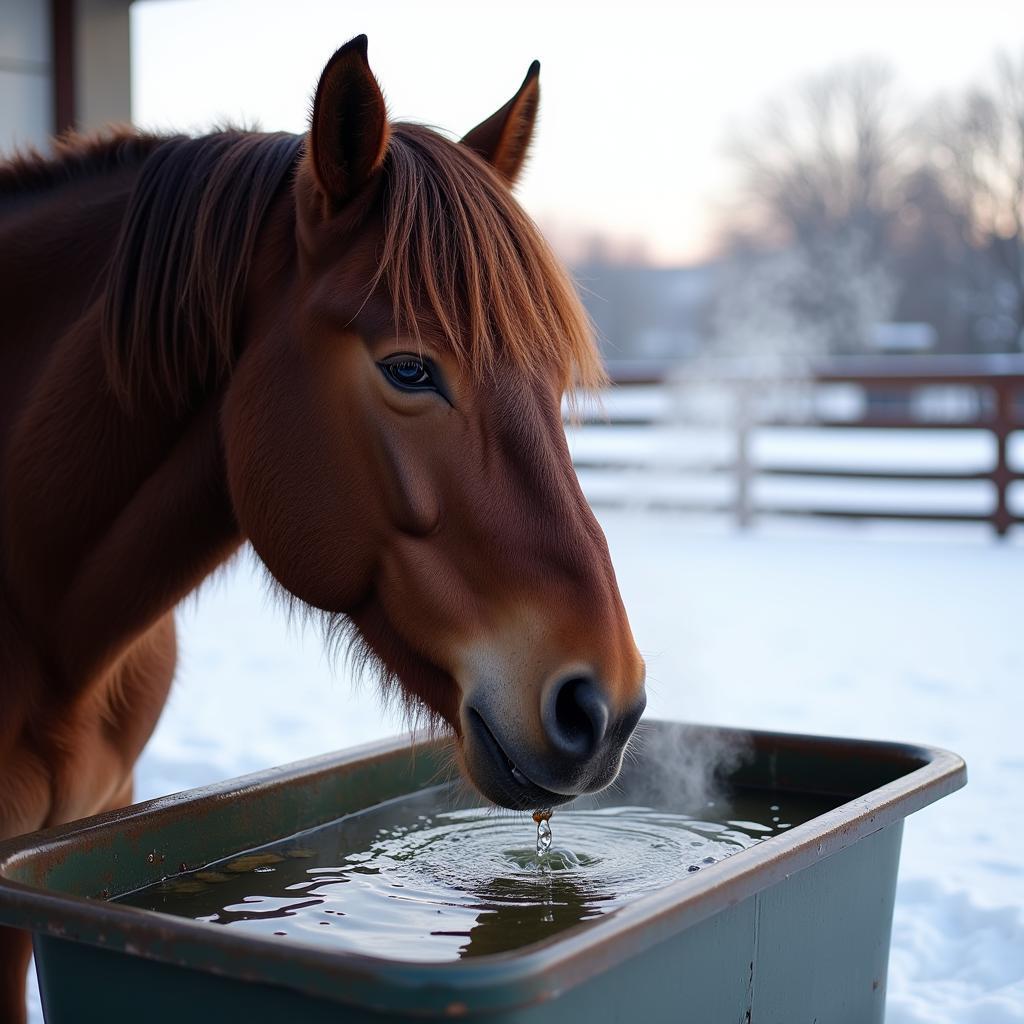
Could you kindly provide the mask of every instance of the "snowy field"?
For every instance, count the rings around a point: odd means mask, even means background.
[[[1024,628],[1020,610],[1024,585],[1024,535],[998,544],[984,528],[762,525],[750,533],[736,534],[724,521],[627,511],[601,513],[635,632],[650,669],[650,715],[742,726],[921,742],[947,747],[966,757],[971,777],[967,788],[907,820],[889,976],[888,1024],[1006,1024],[1024,1021],[1024,750]],[[168,708],[139,768],[138,795],[144,799],[390,734],[401,724],[381,712],[370,686],[359,687],[325,663],[317,636],[289,627],[261,583],[259,571],[245,555],[181,610],[181,670]]]

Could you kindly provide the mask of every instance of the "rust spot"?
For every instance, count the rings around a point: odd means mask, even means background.
[[[553,813],[551,809],[535,810],[532,815],[534,821],[539,824],[543,821],[547,821],[551,818]]]
[[[147,855],[146,859],[148,864],[162,864],[164,861],[164,855],[155,850],[151,850]]]

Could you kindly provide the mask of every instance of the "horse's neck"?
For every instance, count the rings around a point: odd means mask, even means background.
[[[92,680],[233,552],[241,541],[227,490],[218,419],[222,390],[191,404],[189,413],[173,413],[168,403],[139,403],[130,416],[120,407],[107,384],[99,344],[98,310],[95,305],[52,344],[8,442],[2,465],[6,507],[0,538],[5,553],[3,586],[23,617],[25,631],[57,682],[73,691]]]
[[[139,168],[124,168],[100,178],[69,182],[45,191],[7,197],[0,211],[0,301],[2,329],[0,333],[0,446],[6,439],[53,351],[96,294],[99,278],[113,250],[121,218]]]
[[[228,557],[240,541],[227,490],[218,425],[219,397],[213,394],[191,417],[172,419],[152,408],[127,418],[105,389],[98,358],[84,356],[91,346],[79,343],[69,355],[68,372],[52,376],[15,438],[15,458],[23,464],[17,493],[11,495],[9,574],[39,640],[55,655],[53,668],[71,688],[88,681]]]

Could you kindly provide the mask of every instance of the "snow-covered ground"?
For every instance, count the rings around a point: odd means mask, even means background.
[[[969,787],[912,817],[907,824],[894,929],[889,988],[888,1024],[1005,1024],[1024,1021],[1024,754],[1020,740],[1024,717],[1024,536],[999,544],[982,528],[762,525],[750,533],[735,533],[725,521],[628,511],[601,513],[637,639],[649,663],[651,715],[762,728],[925,742],[954,749],[969,761]],[[333,675],[314,633],[301,634],[266,595],[258,570],[247,556],[210,584],[180,612],[181,670],[170,704],[139,766],[138,796],[150,797],[393,733],[401,724],[381,712],[370,685],[354,689],[343,670]]]

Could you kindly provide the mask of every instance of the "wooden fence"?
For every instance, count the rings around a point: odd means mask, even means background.
[[[605,411],[584,415],[577,428],[665,426],[665,416],[620,401],[631,393],[653,395],[672,389],[674,409],[685,409],[688,390],[710,385],[726,396],[728,415],[717,423],[731,434],[732,457],[702,464],[701,471],[728,477],[730,498],[726,502],[652,501],[658,506],[729,511],[740,526],[748,526],[759,513],[843,518],[988,522],[1001,537],[1024,518],[1012,509],[1011,488],[1024,474],[1012,464],[1010,446],[1013,431],[1024,430],[1024,355],[968,357],[904,357],[852,358],[821,363],[800,376],[799,387],[816,395],[841,387],[861,396],[854,409],[839,415],[828,412],[828,403],[809,403],[819,411],[781,414],[772,399],[795,385],[794,378],[739,372],[734,368],[718,373],[689,374],[684,366],[647,363],[612,363],[609,368],[615,389]],[[995,438],[992,464],[967,470],[924,465],[895,468],[878,465],[843,466],[825,456],[810,464],[757,460],[751,454],[752,438],[763,428],[836,429],[844,431],[983,431]],[[838,506],[835,501],[778,507],[756,498],[753,484],[760,478],[935,482],[988,481],[992,489],[991,507],[985,510],[962,508],[930,510]],[[603,455],[592,452],[573,456],[578,470],[643,470],[650,463],[632,453]],[[952,410],[928,410],[928,396],[956,397]],[[672,419],[672,426],[686,425],[678,415]],[[600,499],[595,504],[616,504],[616,500]],[[675,467],[672,472],[686,473],[687,467]]]

